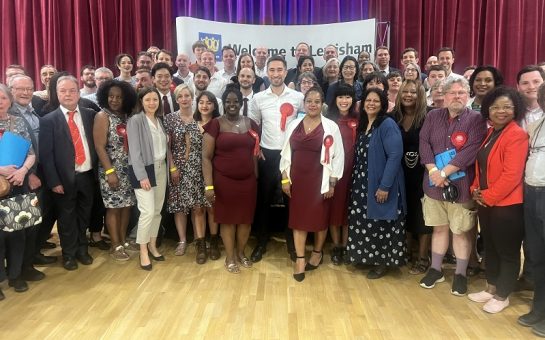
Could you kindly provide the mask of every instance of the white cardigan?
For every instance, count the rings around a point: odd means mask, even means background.
[[[329,178],[332,177],[339,179],[342,177],[344,166],[344,151],[341,134],[337,124],[331,120],[322,116],[321,121],[324,132],[324,139],[330,134],[333,138],[333,143],[329,149],[330,162],[328,164],[324,163],[325,157],[325,147],[322,141],[322,146],[320,158],[320,162],[323,167],[323,172],[321,188],[321,193],[323,194],[329,192]],[[280,166],[279,166],[281,173],[286,172],[287,176],[291,183],[290,171],[291,165],[291,151],[290,138],[296,127],[300,124],[304,117],[293,120],[288,126],[285,135],[284,143],[281,153]]]

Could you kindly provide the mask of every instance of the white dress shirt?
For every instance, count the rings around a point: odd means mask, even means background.
[[[157,162],[163,161],[166,159],[167,149],[167,142],[166,135],[163,129],[160,125],[161,124],[158,118],[156,118],[156,126],[150,118],[146,116],[146,117],[151,133],[154,155],[154,161]]]
[[[301,93],[291,89],[284,85],[284,90],[279,96],[272,92],[271,87],[254,95],[249,108],[248,116],[262,127],[261,147],[272,150],[281,150],[283,145],[285,132],[281,130],[281,119],[280,106],[285,103],[289,103],[293,105],[294,111],[292,115],[287,117],[286,123],[286,127],[290,122],[296,118],[299,111],[304,111],[303,101],[305,96]]]
[[[74,121],[78,128],[81,140],[84,148],[85,160],[82,165],[77,165],[74,158],[75,171],[79,173],[85,172],[91,170],[92,168],[91,158],[90,151],[87,138],[86,137],[86,133],[78,106],[75,111],[74,117]],[[60,108],[63,113],[68,125],[69,117],[68,111],[70,111],[61,105]],[[67,127],[69,132],[70,132],[69,124]]]
[[[207,90],[213,93],[218,99],[221,98],[224,91],[228,82],[223,78],[219,72],[215,72],[210,79],[210,82],[207,88]]]
[[[179,71],[174,74],[174,77],[176,77],[179,79],[183,80],[184,84],[186,84],[189,86],[193,86],[193,79],[194,75],[192,72],[188,71],[188,74],[184,77],[180,75]]]
[[[229,83],[231,82],[231,78],[234,76],[236,76],[236,70],[232,71],[234,72],[228,73],[224,70],[226,69],[223,69],[218,72],[224,79],[225,80]]]
[[[160,100],[164,105],[163,97],[166,96],[170,107],[170,111],[171,113],[175,112],[172,97],[171,92],[169,91],[166,93],[162,93],[162,92],[158,90],[158,91],[160,94]],[[165,108],[163,108],[163,111],[165,111]]]

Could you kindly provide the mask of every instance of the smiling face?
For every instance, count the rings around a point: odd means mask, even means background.
[[[300,56],[306,56],[310,55],[308,46],[304,43],[299,43],[301,44],[297,45],[295,52],[295,58],[298,60]]]
[[[501,96],[496,99],[492,104],[489,109],[489,119],[492,125],[496,129],[500,129],[506,126],[510,122],[514,119],[514,112],[515,106],[511,99],[506,96]]]
[[[370,54],[366,51],[362,51],[358,56],[358,63],[361,64],[365,61],[369,61],[370,59]]]
[[[213,102],[205,95],[201,96],[197,104],[198,111],[200,112],[202,116],[207,116],[211,115],[215,108],[215,106]]]
[[[201,91],[202,91],[206,90],[210,82],[210,77],[209,79],[208,74],[201,70],[199,70],[195,73],[194,78],[194,83],[196,90]]]
[[[186,54],[179,54],[176,59],[175,63],[177,67],[180,72],[184,72],[188,70],[188,65],[189,67],[190,61],[189,56]]]
[[[275,87],[279,87],[283,86],[283,83],[287,73],[287,71],[284,65],[281,61],[275,60],[270,62],[267,68],[267,74],[271,83],[271,86]]]
[[[170,90],[171,80],[172,82],[172,77],[170,73],[170,71],[165,68],[161,68],[161,69],[156,70],[153,80],[155,86],[160,92],[165,93]]]
[[[156,92],[148,92],[142,99],[142,107],[145,113],[148,114],[155,114],[159,107],[159,97]]]
[[[322,110],[323,101],[320,94],[319,93],[315,91],[310,91],[312,92],[307,93],[305,97],[304,104],[306,115],[312,118],[312,117],[316,117],[320,115]]]
[[[414,107],[416,106],[417,94],[417,89],[415,84],[411,83],[407,84],[401,92],[401,102],[402,106],[407,107]]]
[[[382,69],[386,68],[388,66],[390,59],[390,55],[388,50],[386,49],[379,49],[377,52],[376,57],[376,61],[379,67]]]
[[[389,78],[388,77],[389,90],[391,90],[395,92],[398,91],[401,85],[402,81],[401,77],[394,76]]]
[[[340,114],[344,116],[348,115],[350,107],[351,107],[353,100],[352,96],[346,95],[342,95],[336,97],[335,101]]]
[[[339,66],[338,62],[331,62],[326,68],[326,74],[327,78],[331,79],[335,79],[338,78],[339,72]]]
[[[11,90],[15,103],[16,103],[24,107],[28,106],[31,103],[34,89],[32,79],[25,77],[19,77],[12,80],[12,85]]]
[[[239,71],[238,79],[241,89],[245,89],[246,90],[252,88],[253,85],[255,81],[254,71],[250,68],[244,68]]]
[[[158,63],[165,63],[171,67],[173,65],[172,58],[170,55],[162,51],[157,54],[157,58],[156,58]]]
[[[230,92],[226,97],[225,99],[224,106],[225,115],[232,117],[234,117],[239,116],[241,105],[237,96],[234,92]]]
[[[405,67],[404,74],[405,79],[412,80],[417,80],[418,76],[418,72],[417,68],[413,65],[410,64]]]
[[[324,54],[323,56],[326,61],[333,58],[337,58],[337,49],[333,46],[327,46],[324,50]]]
[[[128,56],[123,56],[119,61],[118,68],[121,72],[125,72],[129,73],[131,72],[133,68],[133,64],[131,60]]]
[[[100,85],[95,83],[95,71],[96,70],[87,68],[83,70],[81,77],[81,79],[85,87],[92,88],[96,86],[98,87]]]
[[[306,94],[307,91],[314,86],[314,82],[313,79],[309,78],[303,77],[300,82],[300,89],[301,93]]]
[[[256,47],[255,54],[256,62],[261,65],[264,65],[266,61],[268,56],[268,52],[267,48],[263,47],[258,47],[257,49]]]
[[[123,100],[122,89],[116,86],[114,86],[109,89],[107,101],[110,109],[115,112],[120,112],[122,108]]]
[[[299,68],[300,73],[308,72],[312,72],[314,68],[314,66],[311,61],[310,59],[305,59],[303,63],[301,65],[300,70]]]
[[[43,85],[44,83],[45,87],[48,87],[51,77],[55,74],[56,71],[55,68],[51,67],[43,67],[40,71],[40,78]]]
[[[381,102],[380,98],[378,94],[374,92],[369,92],[367,96],[364,101],[364,109],[366,113],[370,119],[373,119],[377,116],[381,109]]]
[[[245,55],[241,57],[240,63],[240,67],[243,68],[252,68],[254,64],[252,57],[248,55]]]
[[[352,83],[355,75],[356,73],[356,65],[354,61],[352,60],[347,60],[343,65],[341,71],[342,78],[343,78],[345,82],[347,82]]]
[[[201,65],[209,69],[212,75],[213,74],[215,70],[215,57],[213,53],[209,51],[206,51],[201,54]]]
[[[452,70],[452,66],[455,60],[451,51],[442,51],[437,55],[439,64],[443,65],[443,66],[449,75]]]
[[[187,109],[191,110],[193,98],[191,92],[186,88],[184,88],[184,89],[180,91],[176,99],[176,100],[180,107],[180,110],[187,110]]]
[[[493,74],[489,71],[482,71],[477,74],[473,83],[473,91],[475,95],[482,98],[495,87],[494,78]]]
[[[539,72],[537,71],[533,71],[531,72],[527,72],[522,74],[518,83],[516,87],[526,103],[531,103],[537,100],[537,91],[539,87],[544,81]]]
[[[151,69],[153,65],[153,62],[152,58],[147,55],[140,55],[137,60],[137,68],[146,68]]]
[[[369,74],[373,73],[375,71],[373,65],[369,63],[365,63],[361,69],[361,74],[362,78],[364,78]]]
[[[227,49],[222,52],[222,60],[224,64],[224,68],[229,69],[233,69],[235,68],[235,64],[236,58],[234,51],[230,49]]]

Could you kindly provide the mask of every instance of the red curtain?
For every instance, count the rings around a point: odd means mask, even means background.
[[[454,71],[460,74],[466,66],[474,64],[478,65],[489,64],[494,65],[500,69],[504,75],[507,84],[515,85],[516,81],[516,72],[525,65],[545,61],[545,1],[541,0],[426,0],[399,0],[393,1],[369,0],[369,18],[375,17],[379,21],[387,21],[391,23],[391,45],[392,63],[398,67],[401,57],[401,51],[406,47],[415,47],[420,53],[420,63],[424,64],[428,56],[434,55],[439,48],[445,46],[453,47],[456,52]]]
[[[60,70],[66,70],[78,76],[81,67],[86,64],[110,67],[116,76],[118,72],[114,65],[114,57],[122,51],[133,55],[154,45],[171,50],[173,46],[173,21],[171,11],[171,0],[15,0],[2,0],[0,6],[0,19],[2,23],[2,31],[0,35],[1,56],[0,67],[2,72],[8,64],[20,64],[24,66],[31,77],[35,79],[37,90],[42,87],[39,77],[39,68],[44,64],[53,64]]]

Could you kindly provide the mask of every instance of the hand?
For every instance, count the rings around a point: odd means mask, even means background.
[[[266,159],[261,149],[258,157],[258,158],[264,160]]]
[[[328,199],[334,196],[334,186],[330,185],[329,188],[328,192],[324,193],[323,195],[324,199]]]
[[[11,184],[15,186],[22,186],[23,183],[26,175],[28,171],[25,167],[21,167],[6,177]]]
[[[58,185],[54,187],[53,186],[52,191],[55,193],[60,194],[64,194],[64,189],[62,185]]]
[[[106,175],[106,180],[110,188],[115,191],[116,190],[118,189],[119,185],[119,180],[115,172]]]
[[[39,178],[33,173],[32,172],[29,176],[29,187],[32,192],[41,186],[41,182]]]
[[[140,184],[141,188],[146,191],[150,191],[151,189],[151,185],[148,178],[146,178],[142,180],[141,179]]]
[[[282,190],[287,196],[291,198],[291,184],[289,183],[284,183],[286,184],[282,184]]]
[[[208,189],[210,190],[205,190],[205,196],[208,201],[213,204],[214,202],[215,204],[215,193],[214,189]]]
[[[388,195],[389,193],[380,189],[378,189],[375,194],[376,201],[379,203],[384,203],[388,199]]]
[[[485,207],[489,206],[484,202],[484,197],[483,199],[482,193],[480,189],[474,189],[472,192],[472,197],[476,202],[478,204],[484,207]]]
[[[443,188],[447,179],[442,177],[439,170],[436,170],[429,174],[430,181],[432,182],[434,186]]]
[[[180,172],[181,171],[177,170],[173,172],[170,172],[170,175],[171,181],[174,185],[178,185],[180,182]]]
[[[6,176],[6,177],[10,175],[17,170],[17,167],[14,165],[8,165],[6,166],[0,166],[0,175]]]

